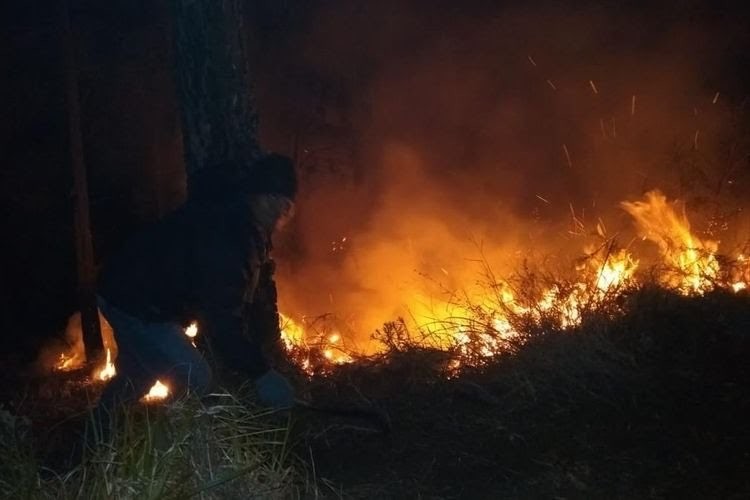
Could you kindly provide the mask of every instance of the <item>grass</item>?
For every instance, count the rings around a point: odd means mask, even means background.
[[[718,290],[698,297],[686,297],[649,285],[613,294],[606,307],[587,311],[579,325],[565,329],[551,322],[530,327],[511,353],[464,369],[457,376],[447,377],[451,353],[414,345],[405,322],[394,321],[379,332],[389,351],[311,378],[294,372],[302,395],[320,406],[370,408],[388,416],[392,427],[388,433],[355,414],[335,415],[298,409],[287,420],[255,408],[242,388],[200,401],[191,398],[165,407],[134,407],[120,414],[119,431],[112,439],[93,443],[82,465],[57,474],[39,464],[45,437],[66,433],[32,426],[31,420],[2,411],[0,498],[641,498],[748,498],[750,489],[750,294]]]
[[[338,485],[344,498],[746,498],[750,493],[750,430],[747,426],[750,408],[750,296],[719,291],[691,299],[655,287],[646,287],[618,296],[620,316],[589,314],[580,326],[568,330],[532,331],[514,354],[463,372],[457,378],[443,378],[447,355],[403,343],[390,354],[358,364],[343,366],[324,380],[313,381],[312,391],[316,400],[374,401],[391,416],[392,431],[389,436],[363,432],[345,421],[313,426],[303,440],[315,457],[317,474]]]
[[[0,476],[0,498],[60,499],[125,498],[153,499],[162,498],[288,498],[298,496],[303,485],[293,466],[294,460],[290,454],[288,421],[251,405],[230,393],[213,394],[201,401],[196,398],[188,398],[166,405],[148,405],[124,407],[112,417],[110,424],[117,430],[106,437],[90,430],[98,427],[88,418],[85,425],[88,432],[80,432],[83,427],[79,425],[71,439],[67,440],[74,462],[71,468],[57,462],[54,470],[38,463],[33,449],[30,422],[4,411],[3,429],[4,467]]]

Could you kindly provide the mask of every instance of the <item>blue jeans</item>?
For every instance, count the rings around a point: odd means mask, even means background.
[[[111,411],[118,402],[123,403],[137,400],[145,394],[157,379],[168,385],[172,396],[180,396],[187,391],[201,393],[206,391],[211,381],[211,371],[209,365],[201,354],[191,343],[179,324],[170,322],[152,323],[144,322],[109,304],[99,296],[98,303],[100,310],[112,327],[118,347],[118,355],[115,363],[117,374],[109,383],[103,393],[98,408]]]

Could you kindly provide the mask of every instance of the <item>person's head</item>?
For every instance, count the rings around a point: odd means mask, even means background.
[[[256,161],[249,172],[249,200],[255,221],[260,225],[270,231],[282,226],[293,216],[294,202],[297,192],[297,181],[296,174],[292,160],[285,156],[277,154],[269,154]]]

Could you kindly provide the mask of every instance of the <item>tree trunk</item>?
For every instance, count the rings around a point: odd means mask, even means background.
[[[261,153],[257,135],[257,115],[251,98],[249,73],[246,61],[242,31],[241,0],[172,0],[176,81],[181,113],[188,195],[193,191],[196,173],[205,168],[215,168],[220,165],[248,168]]]
[[[79,301],[83,339],[88,360],[97,359],[103,348],[95,291],[96,275],[93,246],[90,227],[88,191],[82,139],[77,67],[71,27],[68,0],[62,2],[62,32],[64,56],[66,88],[66,95],[68,111],[70,150],[74,181],[75,214],[74,221]]]

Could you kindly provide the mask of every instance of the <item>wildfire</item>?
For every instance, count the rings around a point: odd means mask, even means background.
[[[446,366],[448,376],[454,375],[464,367],[512,350],[514,345],[524,340],[517,325],[552,325],[564,329],[579,326],[588,311],[594,311],[612,295],[640,284],[636,276],[641,261],[627,250],[616,246],[614,240],[607,238],[601,220],[596,232],[607,244],[595,249],[587,248],[585,262],[576,268],[576,276],[569,282],[561,282],[533,291],[524,290],[520,299],[511,283],[493,279],[489,286],[467,288],[445,300],[415,289],[403,308],[409,316],[409,340],[422,346],[443,349],[455,353]],[[701,295],[717,287],[739,292],[747,289],[750,265],[743,255],[738,256],[733,269],[722,269],[717,258],[718,243],[700,238],[692,232],[683,204],[678,201],[670,202],[659,191],[651,191],[642,200],[622,202],[621,207],[633,217],[638,233],[646,240],[656,243],[664,266],[657,278],[664,285],[684,295]],[[307,373],[312,374],[333,364],[353,361],[351,349],[342,350],[344,338],[339,331],[311,328],[305,321],[296,322],[286,315],[281,315],[282,340],[289,353]],[[384,347],[371,342],[357,353],[371,354]],[[442,267],[436,266],[450,280],[454,274]],[[384,322],[395,318],[382,317]]]
[[[521,334],[530,324],[540,328],[573,328],[581,324],[589,311],[594,311],[612,295],[639,284],[636,275],[641,261],[606,236],[603,221],[598,222],[596,232],[601,243],[598,247],[587,247],[572,278],[526,290],[507,281],[492,279],[487,283],[453,292],[444,297],[415,287],[409,288],[405,303],[398,314],[411,319],[401,332],[410,342],[455,353],[445,368],[450,376],[465,367],[513,350],[525,338]],[[642,200],[622,202],[621,207],[633,217],[639,236],[657,245],[664,267],[656,278],[664,285],[685,295],[700,295],[719,287],[738,293],[748,289],[750,278],[750,260],[743,254],[737,255],[722,268],[717,257],[718,243],[700,238],[692,233],[684,205],[678,201],[671,202],[659,191],[651,191]],[[311,375],[337,365],[354,362],[356,356],[376,353],[384,347],[374,341],[357,346],[346,341],[361,328],[355,323],[338,322],[331,315],[309,320],[304,315],[300,321],[286,314],[280,314],[281,341],[288,353],[306,373]],[[55,370],[70,370],[82,365],[85,357],[81,342],[73,342],[76,348],[57,354],[53,361]],[[94,371],[95,380],[107,381],[116,375],[114,363],[117,346],[107,324],[106,363]],[[150,402],[163,399],[169,395],[169,387],[158,380],[141,401]],[[455,285],[460,286],[467,276],[437,264],[433,267]],[[183,330],[194,346],[199,324],[193,322]],[[334,242],[336,252],[343,251],[348,238],[344,237]],[[383,323],[397,317],[381,317]],[[585,233],[582,223],[579,233]]]

